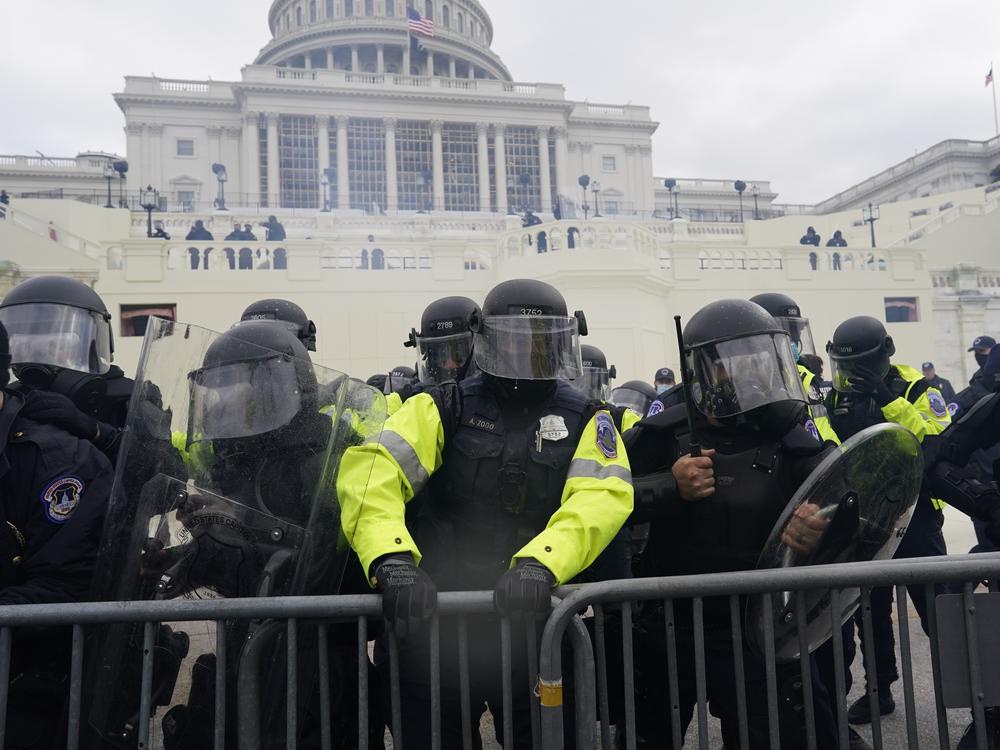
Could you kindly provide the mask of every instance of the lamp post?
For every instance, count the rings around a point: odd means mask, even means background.
[[[870,201],[867,207],[862,209],[864,223],[868,223],[870,225],[871,237],[871,247],[876,248],[875,224],[880,218],[880,206],[874,206]]]
[[[739,219],[740,223],[744,222],[743,206],[742,201],[742,196],[747,186],[745,182],[741,180],[735,180],[734,187],[738,194],[739,198]]]
[[[105,208],[113,208],[112,199],[112,190],[111,183],[116,174],[115,170],[111,161],[110,160],[105,163],[103,170],[103,175],[107,182],[107,202]]]
[[[212,163],[212,170],[217,179],[219,192],[215,202],[215,210],[224,211],[228,210],[225,203],[224,184],[228,179],[226,167],[219,163]]]
[[[140,204],[143,209],[147,211],[147,238],[153,238],[152,221],[152,213],[154,209],[158,208],[159,204],[159,198],[158,191],[154,189],[150,185],[140,193]]]
[[[429,213],[432,201],[430,194],[433,186],[433,172],[429,169],[425,169],[418,173],[417,180],[418,185],[422,188],[424,205],[417,213]]]
[[[579,177],[578,182],[582,189],[583,197],[582,209],[584,213],[585,221],[588,217],[589,207],[587,203],[587,189],[590,184],[590,176],[585,174]]]
[[[602,216],[599,212],[599,194],[601,190],[600,182],[595,180],[591,184],[591,189],[594,195],[594,218],[598,218]]]
[[[521,205],[522,213],[526,213],[529,208],[529,188],[531,180],[530,174],[526,172],[521,172],[518,178],[521,188]]]
[[[753,196],[754,202],[754,220],[760,220],[758,199],[760,191],[759,187],[755,183],[751,190]]]
[[[128,171],[129,166],[127,161],[123,160],[113,162],[113,167],[119,178],[119,208],[128,208],[124,195],[124,190],[125,176]]]
[[[328,167],[321,172],[320,182],[323,188],[323,205],[322,212],[330,212],[332,207],[329,192],[331,186],[336,184],[336,168]]]
[[[673,178],[668,178],[664,180],[664,187],[668,189],[670,208],[670,220],[677,218],[675,203],[674,191],[677,186],[677,181]]]

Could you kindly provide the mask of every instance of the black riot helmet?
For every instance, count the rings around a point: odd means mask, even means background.
[[[9,382],[9,370],[11,361],[8,335],[6,329],[2,323],[0,323],[0,389],[4,388]]]
[[[513,381],[537,381],[576,380],[582,373],[579,337],[587,334],[586,318],[579,310],[570,317],[564,297],[552,285],[533,279],[517,279],[498,284],[487,296],[480,315],[474,316],[471,326],[474,333],[474,360],[482,371],[497,378]]]
[[[310,320],[302,308],[293,302],[282,299],[266,299],[252,303],[243,313],[239,322],[268,320],[284,323],[304,345],[308,351],[316,351],[316,340],[317,330],[314,322]]]
[[[417,374],[414,368],[407,366],[397,366],[392,369],[386,378],[383,391],[386,395],[398,392],[407,386],[413,385],[417,383]]]
[[[851,379],[859,368],[870,370],[882,378],[888,375],[891,365],[890,361],[896,350],[892,338],[888,335],[884,326],[878,319],[868,316],[857,316],[840,324],[835,331],[833,340],[827,343],[827,351],[831,364],[831,376],[836,391],[845,392],[852,390]]]
[[[11,365],[14,374],[26,387],[55,391],[67,396],[84,412],[98,414],[107,392],[107,378],[112,375],[113,339],[110,315],[101,297],[87,285],[75,279],[57,276],[41,276],[24,281],[9,292],[0,304],[0,321],[8,331]]]
[[[244,441],[255,439],[258,446],[262,437],[279,435],[292,438],[298,421],[319,414],[317,379],[305,347],[289,328],[262,321],[248,321],[237,326],[208,346],[202,367],[189,373],[190,404],[188,442],[211,441]],[[273,442],[287,446],[290,441],[276,437]]]
[[[612,391],[609,401],[612,405],[628,408],[642,416],[646,416],[657,395],[656,389],[645,381],[634,380],[625,383]]]
[[[581,345],[582,375],[574,382],[574,386],[589,398],[607,401],[611,392],[611,383],[616,377],[616,369],[613,365],[609,367],[604,353],[595,346],[587,345]]]
[[[420,355],[419,368],[419,378],[421,382],[438,384],[449,381],[460,381],[467,375],[473,352],[473,334],[470,328],[471,321],[482,313],[478,304],[467,297],[453,296],[437,300],[429,305],[422,314],[420,331],[412,330],[404,346],[417,348]]]
[[[695,314],[686,325],[683,334],[685,350],[685,374],[683,381],[692,383],[692,398],[697,409],[705,416],[719,420],[739,416],[772,404],[787,402],[807,402],[792,354],[788,332],[762,307],[748,300],[728,299],[711,303]]]
[[[794,356],[797,362],[804,355],[816,355],[816,350],[808,318],[804,318],[798,305],[790,296],[780,293],[763,293],[752,297],[750,301],[761,306],[778,321],[778,323],[788,331]]]

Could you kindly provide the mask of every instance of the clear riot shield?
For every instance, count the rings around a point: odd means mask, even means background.
[[[759,559],[758,569],[792,568],[828,564],[890,559],[899,546],[919,495],[923,471],[921,448],[915,436],[900,425],[887,423],[864,430],[830,453],[803,483],[778,520]],[[831,591],[827,590],[805,591],[803,612],[797,612],[795,593],[785,592],[771,595],[776,657],[779,661],[799,660],[799,617],[803,615],[810,653],[832,637]],[[764,653],[764,597],[751,597],[747,611],[747,634],[759,653]],[[860,591],[855,588],[840,592],[838,622],[845,623],[858,606]]]
[[[244,341],[237,336],[152,318],[145,337],[107,521],[98,557],[95,595],[102,600],[207,599],[336,593],[352,554],[343,532],[335,479],[340,459],[348,447],[379,436],[386,414],[384,395],[342,374]],[[197,748],[213,746],[215,658],[217,636],[227,643],[227,746],[236,747],[236,682],[242,648],[265,623],[231,621],[163,624],[157,628],[153,653],[152,746]],[[144,634],[142,624],[95,628],[88,634],[85,717],[91,746],[136,748]],[[260,728],[284,738],[284,706],[284,651],[277,639],[263,661],[264,671]],[[301,658],[298,678],[307,682],[315,659]],[[299,649],[311,647],[304,637]]]

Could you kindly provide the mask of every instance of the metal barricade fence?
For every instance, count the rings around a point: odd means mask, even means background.
[[[512,643],[522,636],[535,645],[541,623],[501,622],[502,736],[514,737],[514,701],[530,695],[531,747],[552,750],[565,747],[564,694],[572,687],[575,748],[613,748],[610,705],[620,697],[624,746],[632,750],[637,744],[636,666],[666,673],[670,702],[653,708],[670,716],[670,737],[646,738],[658,747],[681,747],[677,632],[673,606],[689,600],[694,624],[693,653],[699,747],[709,747],[704,604],[711,597],[728,599],[740,749],[750,747],[743,656],[742,596],[761,596],[765,599],[791,591],[800,605],[808,591],[832,589],[832,613],[838,613],[840,592],[861,586],[862,633],[867,668],[874,670],[870,594],[873,587],[895,587],[907,738],[882,738],[876,691],[870,690],[874,747],[918,747],[906,586],[925,585],[939,747],[951,748],[945,707],[971,706],[981,750],[987,750],[984,708],[995,700],[995,679],[984,689],[983,660],[998,658],[981,647],[986,609],[995,632],[997,607],[980,608],[983,596],[972,593],[979,582],[988,580],[993,593],[1000,578],[1000,554],[979,555],[666,578],[613,581],[562,588],[536,648],[526,648],[528,684],[513,685]],[[319,694],[320,748],[343,747],[343,738],[333,737],[330,701],[331,675],[326,636],[327,628],[351,622],[356,630],[358,747],[369,749],[369,640],[381,614],[380,597],[373,595],[198,601],[184,600],[12,606],[0,608],[0,747],[4,746],[12,649],[15,629],[72,625],[72,650],[66,747],[75,750],[81,746],[83,696],[95,687],[84,683],[85,636],[90,628],[123,623],[143,625],[138,720],[133,747],[149,749],[154,713],[154,644],[160,623],[211,622],[216,623],[213,747],[261,748],[262,684],[271,677],[264,654],[284,648],[284,747],[297,748],[303,635],[316,628],[316,688]],[[458,658],[462,748],[475,748],[471,706],[469,619],[494,613],[491,592],[440,593],[438,614],[429,626],[430,738],[406,738],[402,733],[399,643],[388,637],[390,710],[384,721],[393,729],[393,747],[442,747],[443,721],[453,736],[459,720],[442,706],[441,622],[456,619]],[[667,664],[651,664],[648,654],[633,651],[634,608],[637,602],[661,602]],[[962,584],[954,639],[964,645],[942,662],[933,584]],[[764,618],[768,746],[783,747],[778,718],[779,700],[773,621]],[[843,643],[838,616],[831,614],[837,703],[836,728],[840,747],[848,747]],[[621,627],[621,696],[610,695],[608,624],[612,610]],[[809,677],[811,666],[809,656],[800,659],[806,746],[818,748]],[[237,655],[227,643],[223,622],[263,621]],[[563,683],[564,638],[572,650],[572,678]],[[236,686],[225,677],[234,660],[240,665]],[[799,647],[806,644],[804,629],[798,628]],[[235,705],[238,722],[226,721]],[[497,647],[476,642],[473,649]]]
[[[867,689],[872,715],[872,737],[874,748],[919,747],[906,587],[922,586],[926,602],[938,741],[943,750],[951,748],[944,696],[951,693],[949,708],[971,707],[980,750],[993,749],[988,745],[984,708],[1000,704],[995,684],[1000,652],[982,653],[984,636],[994,644],[998,628],[997,583],[1000,578],[1000,554],[984,554],[662,578],[636,579],[589,584],[570,591],[550,616],[542,637],[539,682],[540,686],[543,747],[547,750],[564,748],[561,695],[563,684],[562,656],[559,644],[567,624],[581,612],[593,608],[595,645],[601,747],[637,748],[636,661],[633,639],[633,613],[638,602],[662,604],[659,627],[666,644],[666,663],[650,664],[650,653],[640,653],[641,667],[666,677],[670,703],[651,706],[651,710],[669,717],[670,737],[645,737],[650,747],[683,747],[678,670],[679,639],[675,605],[690,602],[694,659],[694,713],[700,749],[709,748],[705,613],[706,600],[728,599],[729,631],[739,740],[732,748],[751,748],[743,645],[746,637],[742,614],[746,596],[763,596],[767,720],[766,739],[753,744],[775,749],[795,746],[824,747],[817,736],[811,684],[811,664],[804,625],[805,592],[831,589],[830,623],[836,689],[831,697],[836,735],[833,746],[848,748],[847,698],[841,611],[843,591],[860,587],[864,664],[869,674],[875,674],[871,592],[878,587],[894,587],[902,667],[906,737],[882,737],[876,685]],[[795,596],[794,623],[798,640],[802,695],[801,711],[805,737],[803,746],[781,737],[779,725],[779,694],[771,598],[788,592]],[[621,609],[621,698],[624,744],[611,744],[608,650],[604,627],[609,606]],[[953,619],[947,621],[948,633],[940,633],[938,605],[934,584],[960,585]],[[942,664],[941,643],[949,643],[956,657]],[[989,582],[989,594],[973,594],[980,582]],[[983,674],[990,676],[991,691],[984,693]],[[578,735],[576,747],[598,746],[583,744]]]
[[[0,747],[4,747],[14,631],[47,626],[73,626],[66,747],[72,750],[89,745],[80,738],[87,721],[83,713],[84,696],[95,688],[84,684],[85,635],[88,629],[111,624],[142,624],[141,679],[139,686],[138,721],[134,737],[122,744],[143,750],[154,746],[151,740],[156,704],[153,696],[155,639],[161,623],[215,622],[215,650],[213,747],[218,750],[228,747],[252,750],[262,747],[262,691],[268,654],[284,639],[285,691],[284,746],[290,750],[297,748],[299,731],[301,641],[306,628],[317,628],[316,651],[320,718],[320,748],[346,747],[345,739],[332,737],[330,701],[331,677],[326,635],[329,626],[354,622],[357,635],[358,748],[367,750],[369,718],[369,618],[376,622],[381,618],[381,598],[375,595],[345,595],[326,597],[295,597],[259,599],[182,600],[22,605],[0,608]],[[402,750],[403,746],[441,748],[442,728],[440,657],[440,621],[456,617],[462,715],[462,746],[468,749],[480,746],[471,739],[480,727],[472,725],[467,619],[495,613],[491,592],[440,593],[438,613],[430,624],[430,656],[428,666],[430,682],[431,738],[402,737],[399,658],[396,638],[388,637],[391,711],[385,722],[392,728],[394,750]],[[575,724],[577,736],[586,737],[596,728],[596,697],[587,691],[595,684],[593,653],[587,631],[578,617],[569,619],[565,632],[573,653],[576,675],[581,675]],[[513,685],[512,640],[525,624],[500,622],[501,643],[503,730],[507,737],[513,736],[513,701],[518,690],[533,697],[538,666],[537,636],[543,623],[529,623],[526,635],[536,647],[528,650],[530,683]],[[237,655],[228,647],[224,622],[257,620],[260,624]],[[239,675],[236,687],[237,724],[227,721],[228,692],[234,686],[225,678],[232,659],[238,659]],[[531,716],[532,744],[539,748],[540,728],[536,705]]]

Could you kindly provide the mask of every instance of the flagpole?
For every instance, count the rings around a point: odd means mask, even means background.
[[[1000,137],[1000,117],[998,117],[996,86],[996,75],[991,75],[991,83],[993,98],[993,102],[995,125],[995,133],[997,137]],[[991,74],[994,70],[992,60],[991,62]]]

